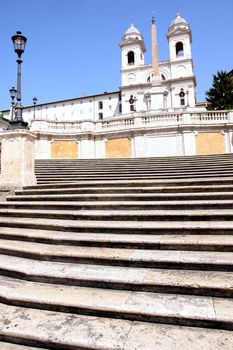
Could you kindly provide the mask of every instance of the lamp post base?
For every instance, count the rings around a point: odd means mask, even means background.
[[[1,156],[1,167],[0,186],[15,188],[20,188],[24,186],[36,185],[35,168],[35,145],[36,135],[27,130],[21,130],[10,130],[1,132],[0,135],[2,143]]]
[[[11,120],[13,121],[9,121],[9,126],[8,124],[7,130],[22,129],[29,129],[28,124],[28,123],[22,120]]]

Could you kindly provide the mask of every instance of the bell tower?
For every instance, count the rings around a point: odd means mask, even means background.
[[[171,23],[169,27],[167,37],[169,45],[170,56],[170,60],[172,61],[176,60],[177,61],[184,59],[188,59],[192,57],[191,52],[192,34],[189,25],[184,18],[183,19],[179,13],[177,13],[176,17]]]
[[[142,76],[141,69],[145,65],[144,54],[146,50],[143,37],[137,28],[132,24],[131,25],[122,37],[120,45],[122,58],[121,62],[121,84],[122,106],[122,112],[123,114],[137,111],[139,105],[141,105],[143,96],[139,93],[141,81],[142,81],[141,74]],[[133,100],[133,103],[129,102]]]
[[[171,23],[168,29],[167,38],[169,44],[170,58],[170,65],[171,79],[174,81],[171,85],[171,90],[173,105],[173,107],[178,108],[191,108],[195,107],[195,96],[196,80],[194,75],[191,49],[192,39],[192,33],[189,25],[185,19],[181,17],[181,16],[178,12],[176,16]],[[185,93],[184,97],[181,96]]]
[[[144,64],[144,54],[146,50],[144,42],[144,40],[141,34],[138,30],[132,23],[130,27],[127,31],[126,31],[122,38],[120,45],[121,50],[122,54],[122,69],[128,69],[137,68]]]

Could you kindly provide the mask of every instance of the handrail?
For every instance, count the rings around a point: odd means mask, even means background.
[[[45,131],[59,133],[69,133],[85,131],[100,132],[114,130],[125,130],[137,128],[143,128],[168,125],[166,126],[180,125],[211,124],[215,125],[225,123],[233,123],[233,110],[228,111],[207,111],[193,112],[163,113],[158,114],[150,112],[140,112],[96,121],[87,120],[77,121],[53,121],[38,119],[32,121],[31,128],[32,131]]]

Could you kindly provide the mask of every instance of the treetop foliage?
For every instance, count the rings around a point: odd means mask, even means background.
[[[233,77],[228,76],[230,74],[225,71],[218,71],[216,75],[213,75],[212,87],[207,91],[206,92],[206,100],[210,105],[209,109],[220,110],[233,109]]]

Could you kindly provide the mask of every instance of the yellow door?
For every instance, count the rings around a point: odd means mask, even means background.
[[[74,158],[78,158],[78,144],[74,141],[53,141],[51,144],[51,158],[54,159],[63,159]]]
[[[127,138],[120,138],[116,139],[111,139],[106,141],[106,146],[105,144],[106,152],[106,158],[130,158],[132,155],[131,144],[131,140]]]
[[[216,154],[220,154],[225,153],[225,146],[224,135],[220,132],[218,133],[198,133],[196,137],[196,154],[199,155]]]

